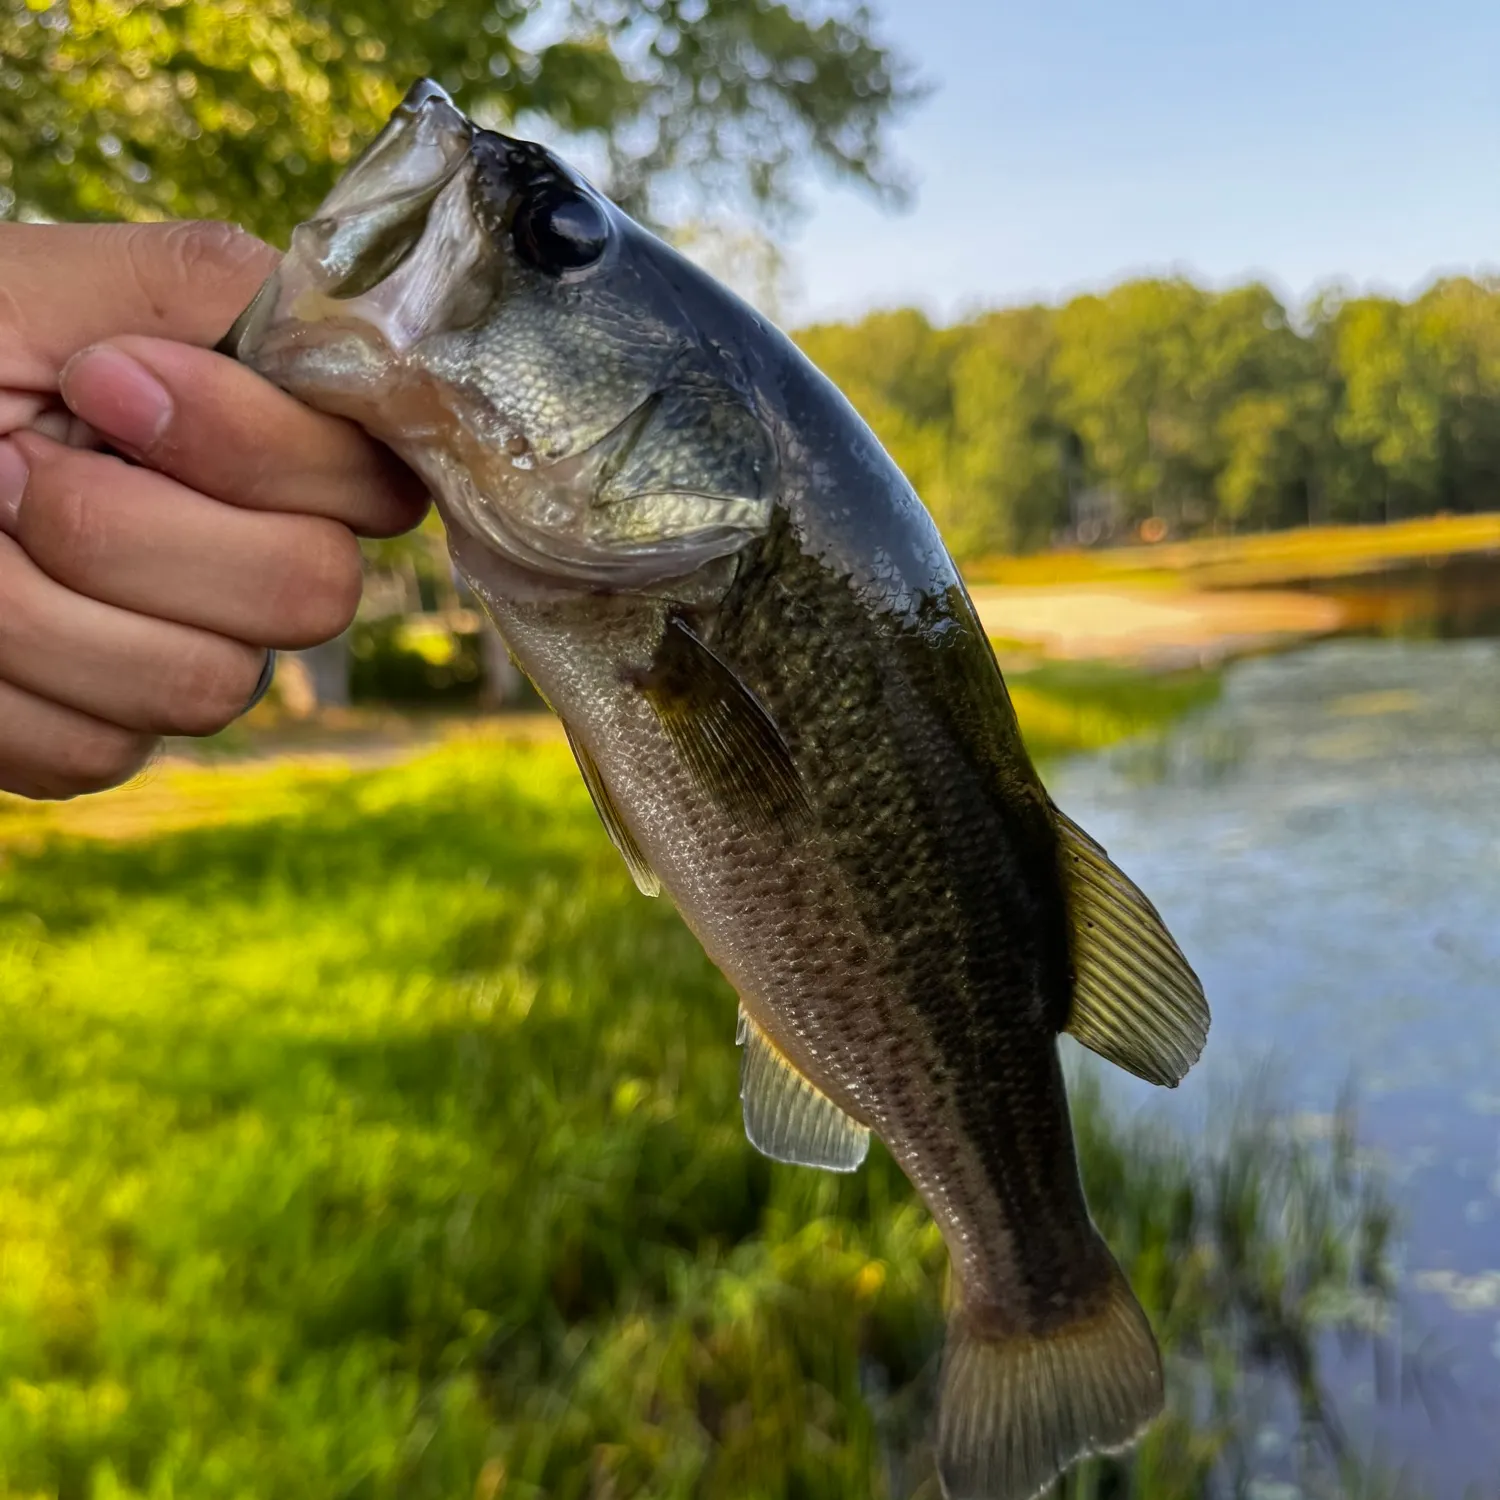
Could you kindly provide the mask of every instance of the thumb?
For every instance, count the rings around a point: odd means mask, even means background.
[[[55,392],[60,368],[82,347],[122,334],[141,334],[210,347],[220,339],[277,264],[280,255],[269,246],[233,225],[208,222],[78,225],[0,224],[0,388]]]

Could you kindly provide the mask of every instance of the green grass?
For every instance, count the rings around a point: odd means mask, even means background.
[[[1185,714],[1207,706],[1219,695],[1220,673],[1203,668],[1156,675],[1124,666],[1092,662],[1058,662],[1007,673],[1008,684],[1029,752],[1040,762],[1069,754],[1102,749],[1128,739],[1160,735]]]
[[[1500,548],[1500,513],[1430,516],[1378,525],[1345,525],[1308,527],[1155,544],[975,558],[962,571],[970,585],[1039,585],[1069,583],[1125,583],[1147,587],[1168,587],[1179,583],[1208,588],[1249,587],[1372,572],[1398,564]]]
[[[161,774],[160,800],[184,777],[193,817],[110,842],[25,819],[23,836],[0,842],[0,1498],[461,1500],[936,1496],[924,1443],[947,1260],[934,1228],[883,1151],[850,1179],[768,1164],[745,1144],[739,1118],[733,996],[666,905],[635,894],[560,745],[450,743],[404,765],[355,774],[295,765]],[[1315,1392],[1317,1329],[1379,1319],[1387,1213],[1345,1151],[1304,1145],[1256,1120],[1194,1151],[1155,1127],[1118,1128],[1086,1087],[1075,1108],[1093,1206],[1171,1351],[1175,1410],[1132,1468],[1094,1467],[1074,1493],[1187,1497],[1240,1460],[1246,1369],[1272,1363]]]

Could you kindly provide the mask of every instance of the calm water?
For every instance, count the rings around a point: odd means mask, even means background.
[[[1205,1060],[1174,1096],[1121,1079],[1126,1098],[1188,1122],[1211,1106],[1216,1083],[1242,1078],[1257,1061],[1273,1059],[1280,1093],[1292,1108],[1325,1114],[1351,1079],[1357,1087],[1362,1138],[1378,1149],[1404,1220],[1402,1342],[1446,1369],[1452,1391],[1435,1419],[1420,1400],[1376,1400],[1368,1358],[1338,1368],[1340,1412],[1360,1448],[1405,1466],[1432,1496],[1500,1495],[1500,640],[1404,642],[1347,640],[1231,668],[1220,704],[1181,726],[1165,744],[1067,764],[1052,776],[1054,796],[1111,850],[1159,906],[1205,982],[1215,1021]]]

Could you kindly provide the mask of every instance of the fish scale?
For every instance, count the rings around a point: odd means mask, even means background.
[[[1174,1085],[1202,1050],[1209,1021],[1200,986],[1148,900],[1048,798],[1026,754],[1001,673],[942,540],[919,499],[845,400],[759,315],[630,219],[547,150],[472,125],[434,85],[419,85],[347,175],[234,329],[224,347],[306,401],[363,423],[432,485],[455,561],[567,732],[601,819],[643,892],[665,891],[739,994],[743,1116],[750,1141],[778,1160],[848,1172],[877,1134],[928,1205],[948,1244],[955,1274],[934,1445],[949,1500],[1028,1500],[1079,1457],[1128,1445],[1163,1405],[1162,1366],[1146,1317],[1090,1219],[1080,1184],[1056,1039],[1062,1029],[1143,1078]]]

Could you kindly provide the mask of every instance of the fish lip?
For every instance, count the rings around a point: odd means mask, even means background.
[[[306,224],[326,224],[377,208],[383,203],[441,192],[471,161],[477,127],[460,111],[448,93],[432,79],[422,78],[413,83],[380,133],[352,162]],[[294,237],[292,248],[216,348],[237,358],[242,350],[253,349],[260,358],[274,358],[284,343],[299,343],[304,335],[294,330],[279,338],[276,330],[288,273],[307,272]],[[410,173],[425,154],[432,157],[431,170],[420,176]]]
[[[461,115],[451,96],[434,80],[425,77],[417,80],[410,86],[395,113],[415,116],[434,104],[446,106],[456,115]]]
[[[404,192],[441,187],[469,160],[477,128],[437,83],[424,77],[411,86],[377,137],[350,164],[310,218],[314,220],[340,216]],[[440,158],[435,171],[419,179],[401,180],[399,170],[425,150],[436,149]],[[396,179],[384,190],[370,194],[371,181],[383,168]]]

